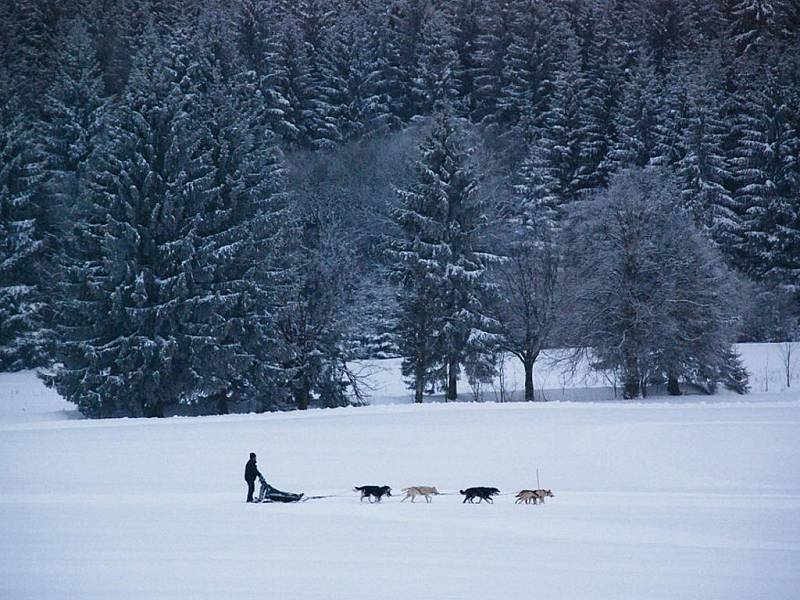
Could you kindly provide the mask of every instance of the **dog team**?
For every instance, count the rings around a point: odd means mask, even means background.
[[[474,503],[476,498],[480,504],[484,500],[489,503],[493,503],[493,496],[500,494],[500,490],[494,487],[470,487],[458,492],[465,497],[462,503]],[[365,485],[355,487],[354,491],[361,492],[360,500],[367,498],[370,503],[379,502],[384,496],[391,497],[391,487],[387,486]],[[516,503],[535,504],[544,504],[546,497],[555,497],[551,490],[537,489],[535,490],[522,490],[516,494]],[[401,501],[402,502],[410,498],[413,503],[418,496],[423,496],[428,504],[433,496],[441,494],[435,486],[413,486],[401,489],[405,494]]]

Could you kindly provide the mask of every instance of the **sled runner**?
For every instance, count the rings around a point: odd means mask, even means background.
[[[263,478],[260,482],[260,489],[256,502],[285,502],[283,503],[297,502],[302,500],[304,495],[301,493],[290,493],[279,490],[269,485]]]

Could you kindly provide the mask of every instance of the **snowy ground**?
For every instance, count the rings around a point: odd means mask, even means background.
[[[564,362],[564,353],[548,351],[542,354],[534,367],[534,386],[537,400],[554,401],[590,401],[621,399],[619,387],[614,388],[614,375],[594,372],[584,363],[573,370],[568,369]],[[800,390],[800,342],[792,343],[738,344],[737,349],[743,364],[750,374],[751,391],[755,394],[789,391],[793,388]],[[401,376],[401,359],[392,359],[354,364],[355,370],[364,381],[364,387],[372,404],[399,404],[412,402],[414,397]],[[460,396],[466,400],[499,401],[503,390],[507,399],[520,400],[524,397],[524,373],[519,359],[509,356],[501,364],[500,369],[504,376],[503,382],[498,376],[491,384],[484,384],[477,392],[464,381],[460,382]],[[437,394],[428,400],[440,401],[442,394]],[[734,394],[721,388],[719,394]],[[691,402],[697,401],[696,397],[686,399]],[[787,367],[789,385],[787,389]]]
[[[0,599],[287,598],[292,600],[372,597],[463,600],[471,597],[584,599],[797,599],[800,587],[800,394],[787,391],[738,397],[651,400],[646,403],[610,402],[377,406],[300,413],[150,420],[78,421],[70,408],[28,374],[0,375]],[[350,489],[355,484],[434,485],[449,493],[470,485],[493,485],[508,493],[536,485],[536,471],[557,496],[542,506],[515,506],[512,495],[503,495],[492,505],[463,505],[456,494],[437,497],[432,504],[401,502],[395,497],[380,505],[362,504]],[[245,505],[242,469],[250,450],[258,452],[261,469],[278,488],[337,497],[294,505]]]

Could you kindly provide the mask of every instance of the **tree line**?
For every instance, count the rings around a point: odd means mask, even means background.
[[[796,335],[800,265],[800,10],[789,0],[617,0],[383,0],[83,1],[68,10],[53,0],[0,1],[6,31],[0,47],[0,370],[41,367],[44,379],[89,416],[159,416],[181,410],[212,412],[336,406],[364,399],[353,359],[399,355],[416,400],[437,389],[455,400],[460,373],[477,382],[492,377],[499,353],[511,353],[526,367],[525,398],[534,399],[532,367],[544,348],[568,347],[596,368],[618,372],[626,398],[662,384],[673,394],[690,385],[711,391],[718,383],[745,390],[747,378],[730,345],[737,340],[774,341]]]

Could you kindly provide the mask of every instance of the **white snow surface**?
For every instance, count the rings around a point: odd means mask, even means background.
[[[478,598],[796,600],[800,587],[800,395],[791,389],[747,396],[657,398],[642,402],[610,401],[388,405],[263,415],[154,419],[79,420],[68,405],[29,373],[0,374],[0,599],[323,599],[368,598],[432,600]],[[335,497],[288,505],[244,503],[243,466],[250,451],[258,452],[260,470],[278,488]],[[457,490],[476,485],[496,486],[504,493],[492,504],[462,504]],[[515,505],[513,492],[535,487],[538,468],[542,486],[554,490],[544,506]],[[380,504],[360,503],[353,485],[390,484],[396,495]],[[399,502],[400,487],[435,484],[444,494],[427,503]]]

